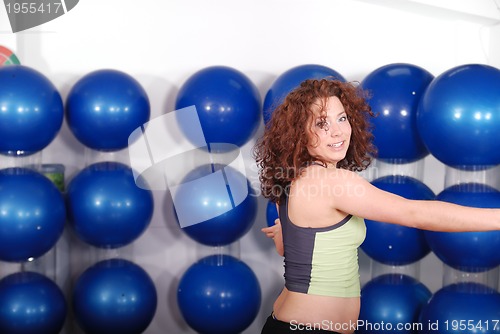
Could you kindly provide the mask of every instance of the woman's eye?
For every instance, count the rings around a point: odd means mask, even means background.
[[[326,127],[328,127],[328,125],[329,125],[327,121],[323,120],[319,121],[316,124],[316,126],[322,129]]]
[[[339,121],[341,121],[342,122],[347,121],[347,116],[343,116],[341,117],[340,117]]]

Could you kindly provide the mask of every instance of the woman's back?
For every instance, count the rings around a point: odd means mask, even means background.
[[[324,182],[327,175],[321,166],[309,166],[300,177],[291,183],[289,197],[284,197],[280,204],[280,213],[285,251],[285,289],[275,304],[274,312],[279,320],[304,324],[313,322],[320,328],[348,333],[352,332],[359,313],[359,295],[360,291],[357,256],[357,250],[365,235],[365,225],[362,219],[334,210],[332,196],[325,196],[330,190],[331,180]]]
[[[303,227],[312,227],[316,228],[332,226],[346,217],[349,214],[335,209],[335,201],[334,197],[340,195],[344,192],[342,185],[336,184],[337,172],[329,170],[321,165],[313,164],[303,170],[302,175],[293,181],[289,190],[289,199],[288,214],[295,225]]]

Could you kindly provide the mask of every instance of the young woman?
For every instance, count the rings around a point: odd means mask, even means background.
[[[358,248],[364,240],[366,232],[364,219],[379,221],[435,231],[483,231],[500,229],[500,210],[472,208],[439,201],[410,200],[376,188],[356,173],[366,168],[377,151],[371,141],[369,117],[374,116],[362,91],[350,83],[324,79],[306,81],[288,95],[282,104],[275,109],[263,135],[253,149],[260,172],[262,195],[277,204],[280,218],[275,225],[261,230],[274,240],[278,253],[284,256],[285,286],[274,304],[273,310],[262,330],[263,334],[308,332],[313,333],[354,333],[360,308],[360,287],[358,267]]]

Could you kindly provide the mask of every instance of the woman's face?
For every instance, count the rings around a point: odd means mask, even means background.
[[[333,96],[326,99],[326,106],[322,114],[320,105],[315,106],[313,110],[313,116],[309,133],[310,145],[308,148],[309,153],[314,157],[319,157],[328,162],[332,166],[336,166],[338,162],[345,158],[350,142],[352,129],[343,106],[338,97]]]

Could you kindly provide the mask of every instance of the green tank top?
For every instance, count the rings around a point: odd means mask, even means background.
[[[288,201],[286,197],[281,200],[279,212],[283,235],[284,249],[285,285],[288,290],[302,293],[320,295],[342,297],[360,297],[360,289],[358,255],[358,248],[364,240],[366,235],[366,229],[364,219],[350,215],[346,216],[342,221],[331,226],[322,228],[308,228],[300,227],[292,223],[288,216]]]

